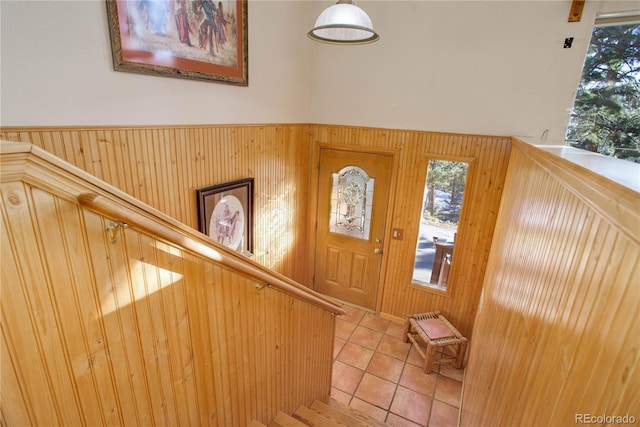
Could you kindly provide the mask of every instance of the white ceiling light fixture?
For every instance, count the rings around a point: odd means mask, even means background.
[[[372,22],[366,12],[354,4],[352,0],[339,0],[336,4],[326,9],[321,13],[316,21],[314,28],[308,32],[308,37],[316,41],[334,44],[363,44],[372,43],[379,40],[379,35],[374,31]]]

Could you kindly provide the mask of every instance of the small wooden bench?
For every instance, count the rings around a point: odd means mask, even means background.
[[[412,342],[415,348],[425,360],[423,369],[425,373],[430,373],[436,364],[453,363],[457,369],[462,369],[468,341],[439,311],[407,315],[405,327],[405,342]],[[443,347],[441,358],[437,358],[437,349]],[[453,349],[453,354],[446,354],[449,349]],[[426,346],[425,350],[422,346]]]

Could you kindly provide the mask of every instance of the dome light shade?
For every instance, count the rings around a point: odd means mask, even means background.
[[[366,12],[354,4],[352,0],[339,0],[337,4],[331,6],[323,11],[317,19],[314,28],[307,34],[311,39],[322,42],[336,44],[363,44],[375,42],[379,39],[379,35],[374,31],[372,22]]]

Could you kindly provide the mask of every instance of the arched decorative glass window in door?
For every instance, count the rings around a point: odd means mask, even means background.
[[[329,221],[329,231],[359,239],[368,240],[370,232],[370,222],[373,198],[374,178],[370,178],[364,170],[356,166],[346,166],[338,172],[332,174],[333,183],[331,197],[331,209]]]

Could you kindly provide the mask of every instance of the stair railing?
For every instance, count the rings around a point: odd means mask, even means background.
[[[336,315],[345,314],[343,309],[325,296],[321,295],[286,277],[270,270],[249,259],[218,245],[214,242],[204,243],[195,239],[181,231],[175,230],[150,217],[144,215],[123,205],[114,202],[108,198],[94,193],[82,193],[78,198],[78,203],[83,206],[115,220],[121,221],[129,226],[161,238],[169,242],[183,247],[199,255],[217,262],[234,270],[263,282],[265,287],[274,287],[298,298],[325,309]]]
[[[329,298],[306,287],[299,283],[225,247],[187,226],[160,212],[83,170],[30,143],[19,143],[7,141],[0,141],[0,150],[3,166],[0,171],[4,180],[22,179],[56,193],[67,193],[66,197],[78,195],[77,200],[79,204],[113,219],[192,251],[197,254],[262,282],[262,286],[276,288],[299,299],[320,307],[336,315],[341,315],[346,313],[342,307]],[[24,173],[25,163],[28,159],[51,171],[59,170],[71,174],[75,185],[70,187],[67,182],[49,174],[41,174],[37,168],[33,168],[27,177]],[[85,190],[78,191],[78,186]]]

